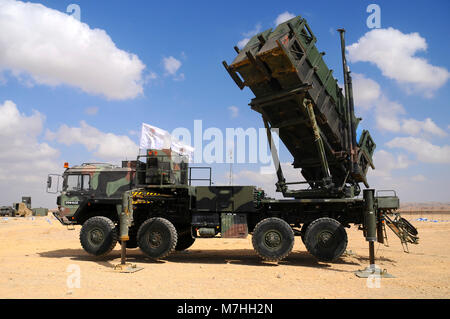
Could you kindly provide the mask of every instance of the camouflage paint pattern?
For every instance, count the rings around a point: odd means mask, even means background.
[[[293,167],[301,169],[301,173],[310,186],[311,191],[287,191],[285,181],[279,179],[278,191],[282,191],[285,197],[303,198],[354,197],[358,192],[346,191],[341,185],[349,184],[352,186],[362,182],[368,187],[366,176],[368,166],[373,168],[372,157],[375,145],[367,130],[359,145],[354,145],[349,136],[355,131],[359,121],[353,111],[349,110],[349,104],[332,73],[323,60],[323,53],[316,48],[316,40],[305,18],[297,16],[276,26],[276,28],[266,30],[253,36],[242,49],[237,51],[237,55],[231,64],[223,63],[227,71],[241,90],[247,86],[255,95],[250,104],[251,108],[260,114],[270,127],[278,129],[278,136],[294,158]],[[312,101],[315,116],[326,155],[330,176],[334,185],[328,188],[329,182],[328,174],[324,173],[323,155],[315,145],[316,139],[311,128],[308,115],[302,106],[305,99]]]
[[[62,192],[60,197],[61,201],[61,205],[59,207],[59,211],[61,216],[70,216],[74,215],[83,201],[83,198],[80,196],[69,196],[64,192]]]
[[[188,157],[179,154],[169,149],[156,150],[154,149],[148,149],[146,154],[145,185],[166,185],[170,184],[181,185],[187,185],[188,181],[187,170],[188,172]]]
[[[59,211],[61,216],[72,216],[86,200],[90,198],[101,199],[110,199],[121,200],[123,193],[131,188],[134,182],[135,170],[128,165],[128,167],[119,167],[109,164],[84,164],[80,166],[75,166],[66,170],[63,175],[63,190],[60,196],[60,204]],[[67,178],[72,175],[78,176],[81,175],[89,175],[89,189],[79,189],[67,190]]]
[[[196,207],[197,211],[222,212],[251,212],[255,211],[254,199],[256,187],[252,186],[195,186],[196,196]]]
[[[121,198],[123,193],[124,192],[130,189],[130,185],[134,182],[135,170],[130,167],[123,168],[110,165],[89,164],[79,167],[74,167],[66,171],[64,175],[69,174],[73,174],[90,175],[90,189],[87,191],[96,198]]]
[[[133,223],[133,206],[130,200],[132,191],[125,191],[122,196],[122,203],[116,206],[119,217],[120,227],[119,226],[120,234],[120,240],[125,241],[129,240],[129,229]]]
[[[4,206],[0,207],[0,216],[14,216],[16,212],[16,211],[13,207],[9,206]]]

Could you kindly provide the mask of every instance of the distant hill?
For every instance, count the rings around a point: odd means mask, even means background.
[[[450,212],[450,202],[427,202],[423,203],[413,202],[406,202],[400,204],[400,208],[399,210],[400,212],[405,211],[403,212],[412,211],[416,211],[437,212]]]

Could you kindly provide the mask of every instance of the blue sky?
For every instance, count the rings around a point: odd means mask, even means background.
[[[16,118],[30,120],[32,131],[21,130],[20,134],[33,140],[33,144],[23,144],[23,148],[46,150],[36,154],[42,163],[35,164],[33,157],[25,161],[19,151],[0,162],[3,167],[2,189],[1,206],[20,200],[23,192],[32,194],[35,205],[51,206],[56,198],[45,194],[45,178],[48,172],[61,172],[64,161],[77,164],[87,161],[117,161],[123,144],[123,157],[134,158],[133,143],[138,144],[142,121],[170,131],[180,126],[193,131],[194,120],[203,120],[203,128],[258,128],[263,126],[260,116],[249,108],[248,104],[253,95],[249,89],[239,90],[222,66],[223,59],[231,63],[235,56],[234,46],[251,32],[274,28],[277,17],[284,13],[305,17],[317,37],[317,49],[326,52],[325,61],[339,82],[343,83],[338,28],[346,28],[346,45],[361,43],[349,62],[352,71],[366,90],[365,84],[378,85],[378,94],[364,106],[357,105],[357,115],[363,117],[361,128],[369,129],[377,144],[376,166],[380,173],[369,176],[369,183],[376,188],[396,188],[404,201],[448,201],[447,181],[450,177],[449,170],[449,97],[448,70],[450,2],[446,1],[298,1],[247,1],[214,2],[210,1],[36,1],[44,6],[36,14],[42,14],[48,8],[64,13],[71,3],[79,5],[81,22],[91,31],[97,29],[95,35],[104,39],[105,34],[113,42],[115,49],[105,40],[105,54],[117,50],[133,54],[140,64],[130,57],[124,59],[131,67],[122,68],[119,62],[108,68],[109,56],[105,56],[105,68],[78,66],[77,61],[96,49],[99,56],[104,48],[89,47],[82,55],[72,51],[66,57],[57,55],[63,65],[73,63],[75,69],[57,73],[58,64],[46,66],[49,60],[36,58],[38,50],[7,58],[0,53],[0,106],[11,100],[19,114]],[[425,60],[424,74],[434,67],[442,71],[442,81],[438,83],[414,83],[396,75],[386,75],[386,65],[377,65],[376,57],[369,62],[360,39],[371,31],[367,26],[367,5],[377,3],[381,10],[381,30],[392,30],[380,44],[392,51],[400,48],[393,44],[399,36],[407,38],[417,32],[416,40],[425,40],[426,50],[417,50],[405,56]],[[256,184],[266,188],[273,188],[273,178],[257,176],[260,164],[234,164],[234,183]],[[109,83],[113,88],[126,86],[128,96],[119,98],[109,93],[114,91],[105,85],[82,87],[88,78],[111,79],[137,75],[146,82],[138,87],[126,80]],[[383,126],[380,122],[391,102],[401,106],[394,126]],[[213,164],[216,183],[228,183],[229,164]],[[411,149],[412,141],[419,148],[432,145],[442,156],[436,159]],[[58,35],[42,38],[56,47],[70,45],[57,43],[60,36],[71,29],[62,23]],[[23,175],[10,172],[21,167],[12,163],[24,163],[28,175],[36,175],[26,183]],[[2,148],[8,148],[10,143],[19,144],[22,140],[6,136],[1,140]],[[0,39],[0,47],[13,45],[16,40],[6,37]],[[292,161],[283,147],[280,160],[285,163]],[[55,32],[50,28],[36,28],[36,32]],[[103,144],[104,149],[93,140],[96,135]],[[401,59],[395,66],[407,73],[401,65]],[[14,6],[13,1],[4,0],[7,5]],[[20,23],[20,18],[7,23]],[[27,64],[33,58],[36,65]],[[0,14],[0,23],[6,18]],[[54,53],[50,48],[48,57]],[[28,59],[26,54],[34,55]]]

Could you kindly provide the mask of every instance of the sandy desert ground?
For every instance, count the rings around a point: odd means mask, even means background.
[[[232,239],[198,239],[189,250],[175,253],[164,260],[155,262],[145,257],[139,249],[128,250],[128,261],[144,269],[134,273],[119,273],[114,271],[113,266],[120,263],[120,245],[110,255],[100,258],[91,257],[81,249],[78,238],[80,227],[69,231],[50,215],[45,217],[11,218],[0,217],[0,264],[3,272],[0,278],[0,298],[207,298],[407,298],[450,298],[450,214],[436,214],[431,216],[405,215],[419,230],[420,245],[410,245],[410,253],[404,253],[397,237],[388,229],[389,247],[376,243],[375,247],[378,266],[396,277],[369,280],[356,277],[353,272],[364,268],[368,265],[368,248],[361,232],[354,227],[348,230],[349,242],[346,254],[334,263],[317,262],[306,250],[298,236],[293,251],[285,261],[276,264],[262,262],[253,250],[250,235],[246,240]],[[428,221],[416,221],[420,217],[427,217]]]

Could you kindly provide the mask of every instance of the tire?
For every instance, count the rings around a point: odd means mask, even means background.
[[[273,217],[264,219],[256,225],[253,232],[252,241],[253,246],[258,255],[263,259],[267,261],[279,261],[287,257],[292,250],[295,240],[294,233],[291,227],[283,219]]]
[[[171,222],[163,218],[158,217],[154,218],[151,218],[144,222],[140,227],[137,234],[137,240],[139,248],[148,256],[154,259],[159,259],[168,256],[176,247],[178,238],[176,229]]]
[[[308,251],[320,261],[330,262],[335,260],[341,256],[345,251],[348,241],[347,234],[343,226],[335,219],[324,217],[326,218],[320,218],[312,222],[307,228],[305,236],[305,245]]]
[[[178,234],[178,238],[177,243],[175,249],[177,251],[182,251],[187,249],[193,245],[195,241],[195,238],[193,238],[190,232],[191,231],[187,232],[181,232]]]
[[[92,255],[98,256],[102,256],[108,254],[116,246],[118,239],[118,233],[115,225],[112,220],[106,217],[102,216],[96,216],[88,219],[82,226],[80,233],[80,241],[83,248],[86,252]]]
[[[305,244],[305,237],[306,231],[308,227],[310,224],[311,223],[307,223],[303,224],[301,229],[300,231],[301,235],[300,235],[301,237],[301,241],[302,239],[303,244]]]

